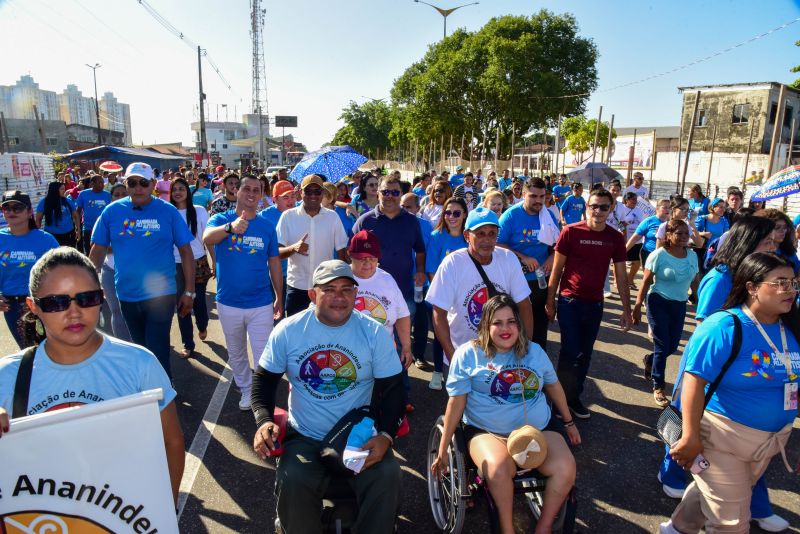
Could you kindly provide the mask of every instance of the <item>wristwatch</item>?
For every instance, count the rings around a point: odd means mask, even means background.
[[[186,291],[182,294],[185,296],[187,296],[193,299],[196,297],[196,293],[194,292]]]
[[[232,226],[233,225],[229,222],[230,223],[226,223],[223,228],[225,232],[229,234],[233,233]]]

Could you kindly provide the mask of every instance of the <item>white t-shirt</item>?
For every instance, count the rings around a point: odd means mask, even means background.
[[[324,261],[333,259],[333,251],[346,248],[348,244],[348,239],[338,214],[334,211],[321,207],[318,214],[312,217],[307,214],[302,204],[282,213],[277,226],[277,233],[278,241],[281,246],[287,246],[298,242],[304,235],[308,234],[306,242],[309,246],[308,255],[294,254],[288,258],[287,285],[297,289],[306,290],[312,288],[312,276],[315,269]]]
[[[629,208],[623,204],[618,203],[615,210],[616,216],[620,224],[620,230],[625,229],[626,240],[630,239],[638,226],[646,217],[638,205],[633,208]]]
[[[422,212],[421,216],[430,222],[432,226],[436,226],[438,222],[441,217],[443,210],[443,205],[436,204],[432,202],[425,206]]]
[[[191,243],[192,252],[195,260],[202,258],[206,252],[202,240],[209,218],[209,214],[205,209],[200,206],[195,206],[195,211],[197,218],[197,232]],[[176,246],[174,249],[175,263],[180,263],[181,259],[180,254]],[[178,211],[184,221],[187,221],[187,227],[188,225],[186,209],[179,209]]]
[[[665,238],[667,222],[663,222],[659,227],[656,233],[656,238],[662,240],[666,239]],[[693,230],[691,225],[687,223],[689,234],[690,239],[693,234],[694,230]]]
[[[431,283],[426,300],[433,305],[448,311],[451,341],[456,348],[468,341],[477,337],[477,328],[482,314],[483,306],[490,296],[476,267],[470,258],[466,248],[450,253],[438,268]],[[487,276],[494,284],[497,290],[508,294],[518,303],[530,295],[530,289],[520,267],[519,259],[509,250],[496,246],[490,264],[482,266]]]
[[[354,309],[382,324],[389,334],[393,335],[394,324],[399,319],[411,315],[401,291],[392,276],[378,267],[376,271],[368,280],[354,276],[358,286]]]
[[[647,199],[648,197],[648,189],[643,184],[641,187],[637,188],[632,184],[625,188],[624,193],[632,192],[636,193],[639,197]]]

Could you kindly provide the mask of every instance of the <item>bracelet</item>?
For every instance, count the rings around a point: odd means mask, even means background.
[[[393,445],[393,439],[390,435],[390,434],[384,431],[382,431],[378,433],[378,435],[386,437],[390,441],[390,445]]]
[[[568,427],[576,425],[575,424],[573,420],[569,420],[571,421],[565,422],[563,423],[564,427]]]

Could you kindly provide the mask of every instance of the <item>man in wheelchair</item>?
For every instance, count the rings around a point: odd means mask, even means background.
[[[514,481],[518,468],[508,449],[505,438],[514,430],[528,424],[543,431],[548,454],[537,470],[547,478],[543,506],[534,531],[538,534],[551,532],[554,520],[573,487],[576,474],[575,461],[564,437],[553,429],[547,396],[561,415],[571,445],[578,445],[581,439],[570,413],[564,392],[553,367],[545,352],[535,343],[528,341],[517,306],[509,295],[501,294],[490,299],[484,306],[478,329],[478,338],[461,346],[454,354],[447,381],[448,400],[439,447],[431,466],[432,474],[444,476],[448,468],[448,447],[463,415],[465,440],[469,454],[486,483],[497,510],[501,534],[514,533],[512,518]]]
[[[356,294],[356,283],[349,265],[337,259],[320,263],[313,275],[313,288],[308,292],[314,306],[279,323],[270,337],[255,373],[252,392],[252,405],[258,428],[254,438],[254,449],[263,459],[278,448],[279,427],[273,420],[276,394],[283,373],[287,374],[291,387],[288,403],[288,420],[276,476],[277,512],[283,531],[289,534],[319,532],[323,530],[321,520],[322,500],[332,476],[320,458],[323,439],[342,417],[353,409],[368,405],[373,407],[376,434],[363,445],[362,450],[369,451],[361,471],[348,479],[357,497],[359,510],[353,530],[359,533],[393,533],[399,497],[401,470],[390,449],[404,411],[401,364],[389,334],[380,324],[364,315],[353,311]]]

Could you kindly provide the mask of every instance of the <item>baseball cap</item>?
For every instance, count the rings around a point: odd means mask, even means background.
[[[315,184],[323,188],[323,181],[318,175],[312,174],[304,177],[301,183],[301,189],[304,189],[311,184]]]
[[[222,165],[218,165],[215,169],[216,174],[217,173],[220,173],[224,171],[225,169],[226,168]]]
[[[369,257],[380,259],[380,242],[376,234],[366,230],[362,230],[353,235],[348,248],[351,257],[358,259]]]
[[[11,190],[5,192],[2,196],[2,200],[0,200],[0,205],[4,204],[8,202],[18,202],[24,205],[29,209],[33,208],[32,207],[30,197],[26,194],[19,190]]]
[[[643,178],[643,173],[642,173],[638,171],[633,174],[634,177],[639,177]]]
[[[347,278],[357,284],[350,266],[341,260],[336,259],[322,262],[315,270],[312,279],[313,286],[321,285],[332,281],[338,278]]]
[[[294,189],[293,185],[287,180],[278,180],[274,185],[272,191],[272,197],[279,197],[289,193],[293,193]]]
[[[144,178],[148,180],[153,180],[154,178],[153,170],[151,166],[145,163],[141,162],[135,162],[128,165],[125,172],[124,179],[133,176],[138,176]]]
[[[484,207],[477,207],[470,212],[467,218],[465,226],[466,230],[473,231],[485,225],[496,225],[499,229],[499,221],[497,215],[489,209]]]
[[[463,170],[463,166],[462,165],[458,165],[456,168],[457,173],[458,172]]]

